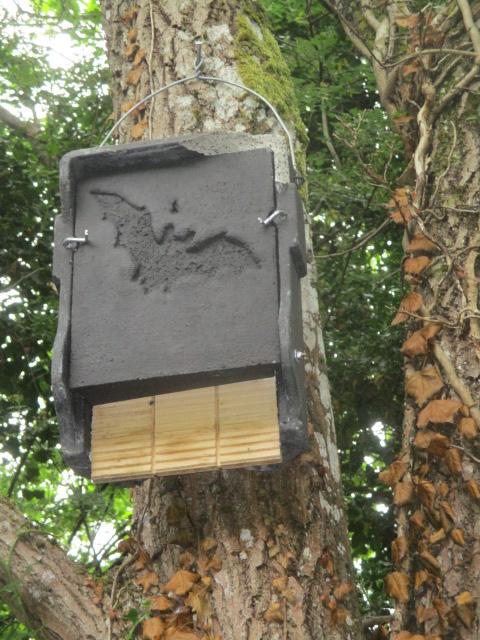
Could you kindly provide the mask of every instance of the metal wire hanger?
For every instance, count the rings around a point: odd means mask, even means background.
[[[161,93],[171,88],[194,81],[203,81],[209,83],[222,83],[239,88],[254,96],[264,103],[271,111],[282,129],[287,139],[294,176],[295,183],[299,186],[304,183],[304,179],[298,170],[295,157],[294,142],[291,134],[277,110],[264,96],[252,89],[240,83],[213,76],[203,75],[202,71],[204,60],[202,53],[202,43],[198,39],[195,43],[196,58],[193,75],[174,81],[160,88],[153,91],[140,100],[135,104],[119,118],[105,136],[99,146],[103,147],[126,118],[141,105]]]

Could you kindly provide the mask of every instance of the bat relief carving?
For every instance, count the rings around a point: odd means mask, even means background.
[[[168,291],[174,282],[183,276],[190,274],[207,277],[211,277],[220,272],[237,274],[249,267],[260,268],[260,260],[245,242],[222,229],[214,229],[209,232],[198,233],[192,226],[182,226],[175,223],[175,217],[163,224],[159,233],[154,232],[151,212],[144,206],[136,205],[117,193],[98,191],[90,191],[102,205],[104,219],[114,223],[116,230],[115,246],[124,247],[128,250],[134,266],[132,279],[137,280],[147,294],[153,287],[162,286],[164,291]],[[176,200],[172,202],[171,213],[178,213],[178,205]]]

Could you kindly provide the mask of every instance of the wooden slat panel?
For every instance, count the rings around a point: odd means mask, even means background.
[[[95,406],[92,419],[92,480],[99,482],[133,479],[206,470],[222,467],[234,467],[273,463],[281,461],[275,378],[268,378],[167,394]]]
[[[215,468],[216,462],[215,387],[209,387],[155,396],[155,434],[154,473],[158,475]]]
[[[154,412],[155,408],[153,396],[137,399],[94,406],[92,418],[92,480],[99,482],[120,479],[149,477],[152,473],[152,455]]]
[[[231,466],[244,466],[272,462],[279,462],[281,458],[276,396],[275,377],[255,380],[219,386],[219,430],[218,463],[220,467]]]

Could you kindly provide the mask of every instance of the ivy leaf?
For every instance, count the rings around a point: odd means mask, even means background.
[[[470,440],[474,439],[478,434],[478,428],[474,419],[470,417],[462,417],[459,422],[457,427],[460,434],[467,439]]]
[[[430,423],[436,424],[445,423],[453,423],[454,417],[460,409],[462,405],[460,401],[453,399],[440,399],[430,401],[420,412],[417,419],[417,426],[420,428],[424,428]]]
[[[403,269],[404,273],[412,275],[418,275],[428,267],[431,261],[430,257],[424,256],[420,256],[416,257],[410,257],[405,259],[403,263]]]
[[[411,313],[415,313],[420,310],[420,309],[423,304],[423,299],[420,293],[414,292],[410,292],[403,298],[399,306],[398,312],[392,321],[390,325],[394,326],[406,320],[410,317],[405,311]]]
[[[396,483],[394,490],[394,496],[393,501],[396,506],[402,506],[408,503],[412,500],[413,496],[413,485],[411,481],[404,481]]]
[[[387,593],[396,600],[402,603],[406,603],[409,599],[409,594],[408,590],[409,586],[409,579],[407,575],[400,572],[396,571],[386,575],[385,581]]]
[[[406,383],[406,390],[407,394],[413,397],[418,405],[421,406],[434,395],[440,391],[443,387],[444,383],[436,368],[433,366],[426,366],[422,370],[407,374]]]
[[[391,545],[392,557],[394,563],[398,564],[402,561],[406,554],[408,549],[408,544],[406,536],[400,536],[393,540]]]
[[[145,640],[162,640],[165,626],[162,620],[158,617],[153,617],[144,621],[142,625],[142,638]]]
[[[167,583],[162,587],[162,591],[167,592],[173,592],[179,596],[184,596],[190,591],[196,582],[200,579],[200,575],[183,569],[181,569],[175,573]]]

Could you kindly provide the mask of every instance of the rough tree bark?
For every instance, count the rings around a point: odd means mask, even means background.
[[[480,4],[463,0],[425,5],[414,14],[408,10],[412,3],[393,1],[384,2],[325,0],[324,5],[337,16],[359,53],[372,63],[381,100],[405,143],[405,169],[392,195],[392,219],[405,227],[403,273],[410,291],[403,301],[396,321],[408,322],[408,336],[401,350],[405,356],[406,398],[400,457],[381,477],[393,487],[398,536],[391,549],[396,570],[386,577],[387,589],[395,601],[394,638],[455,638],[473,640],[480,637],[480,483],[479,463],[480,319],[478,304],[480,229],[480,145],[478,99],[480,83]]]
[[[117,581],[131,586],[133,580],[150,576],[164,584],[181,569],[211,573],[212,581],[207,576],[208,592],[203,601],[209,616],[197,615],[194,637],[219,637],[225,640],[269,639],[309,640],[358,638],[361,634],[355,593],[351,583],[351,563],[340,481],[339,467],[314,287],[308,281],[305,287],[304,307],[309,369],[308,381],[312,452],[270,474],[240,470],[149,480],[133,491],[137,528],[136,556],[144,557],[144,549],[151,560],[140,561],[141,573],[136,577],[130,564]],[[254,3],[211,0],[183,2],[144,0],[128,3],[121,0],[105,0],[102,4],[113,81],[112,90],[116,118],[150,90],[193,72],[195,37],[203,38],[206,73],[248,84],[271,100],[300,137],[304,136],[288,73],[276,43]],[[273,140],[283,142],[283,135],[263,106],[246,94],[221,85],[209,86],[198,84],[161,95],[120,129],[121,142],[197,132],[228,131],[272,134]],[[133,591],[129,587],[118,600],[118,607],[125,607]],[[121,625],[113,624],[113,633],[121,633]]]

